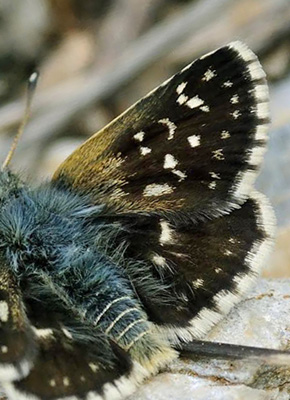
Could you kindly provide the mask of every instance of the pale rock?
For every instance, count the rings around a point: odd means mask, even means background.
[[[246,399],[257,400],[289,400],[290,386],[290,368],[265,365],[261,362],[245,360],[227,360],[202,358],[195,360],[180,359],[171,364],[166,371],[144,383],[129,400],[242,400]],[[232,310],[230,314],[203,339],[212,341],[278,349],[286,349],[290,339],[290,279],[278,280],[271,280],[261,279],[255,287],[239,305]]]

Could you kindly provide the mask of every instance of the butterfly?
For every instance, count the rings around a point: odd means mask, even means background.
[[[275,228],[275,218],[268,200],[252,187],[263,158],[269,121],[268,90],[264,72],[255,54],[242,42],[233,42],[195,61],[158,87],[89,139],[61,164],[50,181],[35,187],[24,182],[6,167],[0,173],[0,380],[8,399],[55,400],[109,400],[126,399],[146,377],[158,372],[178,356],[178,346],[202,338],[240,300],[256,279],[272,247]]]

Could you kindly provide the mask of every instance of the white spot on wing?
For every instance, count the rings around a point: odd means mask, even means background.
[[[160,244],[163,245],[167,243],[172,243],[173,239],[173,231],[170,227],[169,223],[167,221],[163,220],[161,220],[160,223],[161,232],[160,237]]]
[[[219,160],[224,160],[223,149],[218,149],[213,151],[212,152],[213,156],[211,157],[216,159]]]
[[[236,104],[239,103],[239,96],[236,94],[231,97],[230,101],[232,104]]]
[[[236,119],[241,116],[241,114],[239,110],[236,110],[232,113],[230,114],[232,115],[234,119]]]
[[[98,365],[94,363],[91,362],[88,364],[90,368],[94,373],[98,371],[99,369]]]
[[[218,173],[213,172],[209,172],[209,175],[214,179],[221,179],[220,174]]]
[[[140,147],[140,149],[141,155],[145,156],[146,155],[150,153],[151,153],[152,149],[151,149],[147,147]]]
[[[214,190],[216,187],[216,182],[214,181],[210,183],[209,183],[208,187],[210,187],[208,188]]]
[[[145,132],[141,131],[137,133],[133,136],[135,140],[140,141],[138,142],[142,142],[144,138],[145,134]]]
[[[216,76],[216,72],[215,70],[211,70],[210,67],[205,73],[202,79],[204,81],[208,81],[212,79],[212,78]]]
[[[173,169],[172,172],[172,173],[176,175],[180,178],[179,181],[179,182],[184,180],[187,176],[185,173],[179,170],[177,170]]]
[[[193,136],[189,136],[187,139],[189,143],[192,148],[196,147],[200,145],[200,136],[198,135],[191,135]]]
[[[168,141],[174,138],[174,134],[177,128],[177,126],[171,121],[167,118],[165,118],[158,121],[158,122],[167,126],[169,131]]]
[[[204,280],[200,278],[198,279],[197,279],[193,281],[192,280],[192,285],[194,288],[198,288],[203,286],[204,282]]]
[[[172,193],[174,189],[169,185],[166,183],[164,184],[150,184],[146,186],[143,192],[143,194],[145,197],[154,196],[159,196]]]
[[[6,322],[8,321],[9,313],[9,309],[8,305],[6,301],[2,300],[1,302],[0,300],[0,319],[2,322]]]
[[[67,387],[68,385],[69,387],[70,383],[69,378],[65,376],[63,379],[63,385]]]
[[[55,387],[56,385],[56,381],[53,379],[52,378],[49,382],[49,384],[51,387]]]
[[[234,86],[233,85],[233,83],[232,82],[228,80],[229,81],[224,82],[223,86],[227,88]]]
[[[8,352],[8,347],[6,345],[2,345],[1,347],[1,351],[4,355],[5,354]]]
[[[224,129],[221,133],[221,139],[226,139],[230,137],[231,136],[229,132],[225,130]]]
[[[187,99],[188,101],[188,96],[186,96],[183,94],[182,94],[177,98],[177,102],[181,105],[185,103],[186,103]]]
[[[205,106],[207,105],[200,107],[200,109],[204,112],[209,112],[210,111],[209,106]]]
[[[174,158],[174,156],[170,154],[166,154],[164,161],[164,169],[173,169],[178,165],[178,161]]]
[[[187,82],[183,82],[179,84],[176,89],[177,94],[181,94],[187,85]]]
[[[197,96],[195,96],[186,102],[186,105],[190,108],[192,109],[200,106],[204,104],[204,101],[203,100],[199,98],[199,96],[195,95]]]

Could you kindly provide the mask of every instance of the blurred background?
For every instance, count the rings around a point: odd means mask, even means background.
[[[32,116],[12,163],[13,167],[34,181],[50,177],[59,164],[82,142],[137,100],[195,58],[230,41],[238,39],[245,41],[258,55],[267,74],[270,85],[272,124],[268,150],[257,187],[269,196],[275,209],[278,221],[278,233],[275,251],[263,276],[274,277],[290,277],[290,0],[72,0],[0,0],[0,157],[4,159],[23,113],[25,84],[30,73],[37,69],[41,72],[41,78],[34,101]]]

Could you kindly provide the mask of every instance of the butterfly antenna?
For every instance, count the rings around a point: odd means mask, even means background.
[[[27,87],[26,102],[25,111],[22,120],[15,136],[13,142],[1,169],[4,170],[9,164],[17,147],[18,142],[21,137],[28,122],[30,117],[31,111],[31,106],[34,95],[38,80],[39,76],[39,72],[33,72],[29,78],[28,81]]]

